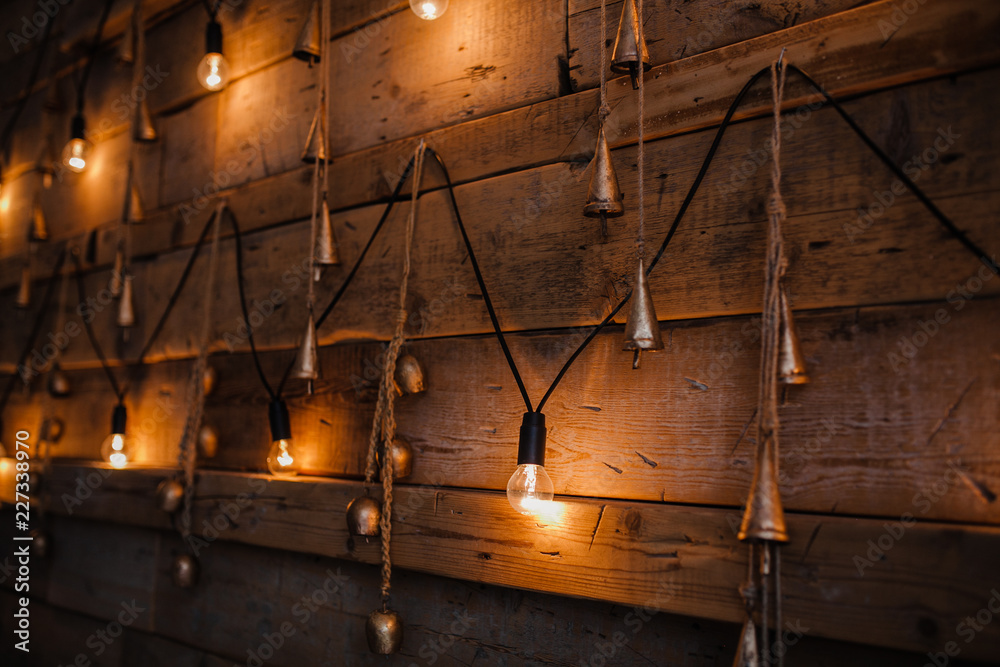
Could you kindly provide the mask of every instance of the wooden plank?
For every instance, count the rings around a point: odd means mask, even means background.
[[[939,300],[959,281],[965,282],[978,267],[965,248],[947,236],[911,194],[895,195],[892,175],[867,153],[833,113],[826,109],[804,118],[793,115],[784,157],[786,202],[790,213],[786,237],[797,307],[812,308]],[[631,285],[634,222],[613,221],[607,239],[578,213],[586,195],[587,173],[571,164],[558,164],[460,186],[457,194],[493,298],[508,331],[594,324]],[[768,169],[759,167],[754,147],[766,144],[770,123],[764,119],[736,125],[652,281],[657,313],[666,320],[747,313],[759,311]],[[999,69],[886,92],[848,105],[861,118],[871,118],[869,130],[903,163],[928,167],[918,178],[921,187],[981,245],[989,250],[994,218],[989,215],[1000,184],[994,164],[1000,151],[1000,131],[982,130],[973,142],[970,127],[995,127],[982,100],[997,99]],[[413,312],[444,300],[447,306],[409,327],[412,337],[488,333],[490,326],[468,264],[458,265],[465,253],[444,192],[431,192],[422,199],[410,293]],[[256,332],[264,348],[290,348],[300,338],[306,286],[297,275],[307,251],[308,220],[247,235],[247,294],[261,302],[280,289],[285,317],[270,317]],[[400,204],[322,336],[323,343],[390,336],[402,246],[394,240],[403,226],[409,203]],[[706,132],[654,143],[647,151],[653,164],[664,166],[649,172],[646,186],[659,192],[647,221],[651,250],[666,231],[711,138]],[[119,335],[107,313],[95,322],[104,345],[133,360],[163,308],[191,251],[185,249],[136,264],[141,316],[129,346],[112,348]],[[297,171],[282,179],[280,192],[253,182],[233,205],[243,229],[264,226],[273,216],[302,217],[312,209],[307,171]],[[334,220],[345,266],[328,271],[317,291],[321,306],[343,278],[384,209],[375,206],[338,213]],[[202,316],[201,296],[195,287],[204,282],[204,258],[153,351],[152,359],[193,355],[189,322]],[[135,228],[134,251],[141,257],[177,239],[195,239],[209,213],[209,200],[193,194],[191,205],[203,207],[185,224],[183,216]],[[235,299],[217,300],[215,349],[247,349],[247,341],[224,334],[236,332],[242,315]],[[223,241],[219,295],[235,286],[234,243]],[[0,334],[9,364],[21,347],[30,319]],[[635,190],[634,148],[616,150],[626,193]],[[88,345],[72,344],[65,358],[72,363],[95,363]],[[118,230],[110,229],[101,237],[100,262],[111,262]],[[87,293],[95,296],[107,284],[107,271],[89,275]],[[918,156],[937,154],[934,145],[951,145],[933,162]],[[984,293],[996,294],[997,283],[989,283]],[[12,303],[16,293],[10,288],[4,296]],[[928,258],[934,257],[934,271],[926,270]]]
[[[796,0],[792,2],[773,0],[751,3],[735,3],[722,0],[710,0],[703,2],[664,1],[646,4],[644,28],[651,62],[654,66],[676,61],[832,15],[868,3],[855,0]],[[600,1],[595,0],[569,0],[568,38],[570,49],[570,75],[574,92],[599,86]],[[607,63],[611,61],[613,48],[622,10],[622,2],[608,2],[607,7],[608,26]]]
[[[746,572],[745,549],[734,537],[739,511],[646,503],[560,498],[545,518],[527,518],[512,512],[502,493],[401,486],[396,488],[393,560],[396,567],[456,578],[652,608],[731,622],[739,620],[743,608],[737,590]],[[923,522],[901,528],[903,536],[892,538],[893,521],[788,514],[791,541],[784,549],[785,616],[815,630],[811,634],[910,650],[931,651],[956,638],[956,626],[987,603],[997,585],[994,559],[1000,537],[998,528],[946,525]],[[370,563],[378,562],[379,546],[350,539],[340,516],[350,499],[362,492],[360,483],[302,478],[290,481],[203,471],[199,476],[194,524],[201,531],[219,517],[224,528],[204,533],[215,541],[236,541]],[[87,502],[77,507],[74,516],[116,520],[123,498],[114,491],[119,479],[146,479],[148,499],[129,497],[153,514],[153,490],[165,470],[115,471]],[[963,651],[964,658],[983,659],[995,654],[1000,643],[1000,629],[987,625]],[[52,478],[54,498],[75,486],[75,477],[93,468],[56,466]],[[244,500],[236,520],[224,519],[227,499]],[[866,550],[887,540],[881,556]],[[667,592],[651,601],[651,590]]]
[[[888,0],[691,58],[662,68],[650,81],[648,140],[715,125],[738,87],[783,45],[792,44],[793,61],[813,74],[836,95],[854,95],[929,77],[993,65],[1000,60],[992,35],[998,17],[993,6],[971,1],[930,3],[903,25],[884,46],[878,22],[890,19],[896,7]],[[451,126],[427,133],[428,141],[448,159],[454,177],[460,182],[530,166],[562,161],[589,159],[595,130],[593,113],[597,103],[593,90]],[[352,206],[385,196],[414,144],[412,138],[389,142],[338,160],[330,177],[338,185],[336,206]],[[634,143],[630,91],[622,90],[623,80],[613,86],[612,144],[616,146]],[[739,117],[758,115],[768,108],[763,88],[745,106]],[[282,198],[284,185],[297,179],[291,175],[281,175],[271,182],[273,195]],[[0,285],[10,285],[17,280],[8,260],[0,268]],[[793,85],[789,90],[788,107],[793,108],[810,99]],[[266,226],[286,221],[290,218],[264,215]],[[172,225],[178,213],[170,209],[160,213]],[[286,214],[285,207],[266,207],[277,216]],[[205,174],[198,174],[193,188],[205,185]],[[263,193],[260,187],[244,191],[256,198]],[[746,70],[734,71],[731,62],[739,62]],[[864,63],[864,67],[846,66],[840,63]],[[950,39],[951,34],[962,34],[963,39]],[[231,191],[237,201],[242,191]]]

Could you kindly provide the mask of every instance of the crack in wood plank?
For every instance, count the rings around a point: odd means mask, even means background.
[[[594,530],[593,530],[589,546],[588,547],[588,552],[592,547],[593,545],[604,515],[608,505],[602,505],[599,514]]]
[[[965,397],[979,378],[975,377],[965,388],[958,397],[947,409],[944,416],[937,423],[926,441],[926,445],[930,446],[934,438],[943,428],[947,422],[953,415]]]
[[[754,408],[752,414],[743,427],[731,451],[730,456],[734,455],[739,445],[747,433],[757,414],[757,408]]]

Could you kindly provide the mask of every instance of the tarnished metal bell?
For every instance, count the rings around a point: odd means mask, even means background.
[[[199,455],[204,458],[212,459],[216,456],[218,448],[218,435],[214,428],[207,424],[203,424],[199,431],[197,443]]]
[[[317,110],[314,116],[307,138],[305,147],[301,156],[302,161],[309,164],[313,164],[317,161],[327,161],[327,154],[325,136],[325,121],[322,116],[323,106],[321,105]]]
[[[118,327],[126,328],[135,326],[135,315],[133,305],[133,275],[125,274],[122,279],[123,283],[116,323]]]
[[[389,452],[392,458],[393,476],[394,479],[401,479],[407,477],[412,473],[413,463],[413,451],[411,445],[403,438],[396,436],[389,446]],[[382,451],[379,449],[377,458],[381,467],[382,461]]]
[[[139,103],[136,111],[133,126],[133,137],[135,141],[147,143],[154,142],[158,139],[158,134],[155,128],[146,98],[143,98]]]
[[[29,533],[32,538],[30,545],[30,549],[33,556],[42,559],[46,558],[49,554],[51,545],[49,536],[45,531],[39,530],[33,530]]]
[[[157,492],[157,502],[160,509],[164,512],[171,514],[177,511],[180,507],[184,497],[185,491],[184,486],[180,481],[175,478],[169,478],[164,480],[158,485]]]
[[[171,571],[173,583],[180,588],[186,589],[194,587],[198,580],[200,573],[200,567],[196,558],[187,553],[176,556],[173,562]]]
[[[641,30],[640,19],[634,0],[624,0],[622,14],[613,52],[611,64],[611,70],[618,73],[628,73],[631,77],[633,89],[637,89],[640,72],[647,71],[651,68],[650,59],[647,45]]]
[[[741,541],[753,540],[760,541],[787,542],[788,538],[778,482],[776,449],[773,435],[762,437],[758,443],[755,473],[738,536]]]
[[[210,366],[206,366],[203,377],[203,391],[205,396],[210,395],[214,389],[217,383],[218,375],[214,367]]]
[[[307,16],[306,21],[299,35],[292,53],[293,57],[305,61],[311,65],[320,61],[321,51],[321,29],[320,4],[318,0],[313,3]]]
[[[412,355],[407,354],[398,358],[396,363],[395,376],[396,386],[401,394],[415,394],[420,393],[426,390],[425,372],[419,361]]]
[[[637,369],[640,365],[640,356],[643,351],[656,351],[664,348],[660,330],[646,276],[643,259],[639,258],[637,265],[637,269],[634,287],[632,292],[630,313],[627,320],[623,350],[634,351],[633,368]]]
[[[744,623],[739,644],[734,662],[732,667],[760,667],[759,654],[757,646],[756,629],[756,625],[751,617],[748,616]]]
[[[61,368],[58,362],[56,362],[49,376],[47,385],[50,395],[57,397],[64,397],[70,394],[71,390],[71,385],[68,377]]]
[[[31,304],[31,273],[30,266],[26,264],[22,268],[18,291],[15,303],[16,308],[27,309]]]
[[[352,500],[347,509],[347,522],[350,534],[355,536],[372,537],[379,535],[380,530],[379,526],[381,517],[381,504],[375,499],[367,495],[363,495]]]
[[[780,313],[778,373],[780,382],[794,385],[810,383],[800,342],[792,313],[785,289],[780,289]]]
[[[318,224],[315,254],[315,261],[317,265],[328,266],[340,264],[339,249],[333,231],[328,203],[324,194]]]
[[[123,286],[124,258],[124,251],[120,244],[117,249],[115,255],[111,278],[109,282],[109,290],[113,298],[117,298],[121,296]]]
[[[599,217],[602,222],[602,234],[607,235],[607,226],[606,221],[608,217],[618,217],[624,214],[623,198],[607,142],[603,125],[598,134],[596,149],[592,163],[593,168],[589,185],[587,201],[584,208],[584,215],[591,218]]]
[[[36,197],[33,208],[31,223],[29,230],[28,240],[31,242],[40,242],[48,240],[49,236],[45,215],[40,199]]]
[[[309,380],[311,392],[311,382],[319,378],[319,367],[316,340],[315,320],[310,308],[303,338],[300,344],[293,367],[289,375],[292,378]]]
[[[381,610],[375,610],[370,613],[366,625],[366,634],[370,651],[375,654],[382,655],[389,655],[398,652],[402,645],[404,632],[402,620],[397,613],[386,608]]]

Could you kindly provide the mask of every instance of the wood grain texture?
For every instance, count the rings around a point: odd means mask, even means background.
[[[879,517],[916,513],[922,518],[1000,524],[1000,477],[994,407],[1000,394],[999,347],[990,332],[1000,304],[997,299],[975,299],[957,311],[946,302],[918,306],[798,313],[797,320],[813,384],[788,389],[782,408],[782,494],[789,510]],[[667,352],[646,357],[641,371],[631,371],[628,355],[621,351],[621,327],[602,333],[566,377],[545,409],[549,426],[548,467],[559,494],[728,506],[740,505],[751,481],[759,351],[755,318],[728,318],[664,325]],[[400,431],[416,449],[413,483],[504,490],[516,458],[516,434],[523,405],[493,337],[417,341],[406,348],[428,368],[429,388],[425,394],[399,399],[396,410]],[[293,428],[306,468],[318,474],[361,477],[382,350],[381,345],[336,345],[320,349],[324,378],[311,398],[299,382],[288,385]],[[220,453],[206,466],[260,471],[268,448],[265,398],[247,354],[212,357],[221,380],[207,403],[206,418],[221,434]],[[43,376],[30,400],[14,395],[3,436],[9,442],[17,429],[36,430],[43,414],[58,415],[67,423],[66,434],[53,451],[56,457],[98,458],[114,399],[100,370],[70,372],[76,394],[66,401],[42,401]],[[132,387],[128,400],[131,428],[143,441],[137,460],[151,464],[173,464],[180,440],[190,362],[170,362],[116,373]],[[582,336],[563,333],[512,336],[509,341],[535,403]],[[293,356],[288,351],[263,355],[264,372],[277,379]],[[928,338],[940,309],[951,319]],[[961,473],[937,492],[950,465]],[[912,360],[900,344],[901,339],[914,345]]]
[[[746,550],[734,537],[739,511],[635,502],[559,499],[547,518],[527,518],[512,512],[503,493],[402,486],[396,488],[392,556],[395,567],[455,578],[632,605],[731,622],[739,621],[743,607],[736,589],[745,576]],[[996,528],[955,528],[925,521],[904,529],[901,539],[887,538],[886,521],[791,514],[787,517],[792,541],[783,549],[785,617],[811,628],[812,635],[917,651],[932,651],[956,636],[958,623],[988,603],[998,582],[994,565],[1000,534]],[[333,558],[378,562],[378,546],[350,539],[341,515],[348,502],[362,491],[361,483],[304,478],[288,481],[205,471],[199,475],[194,525],[209,538],[207,560],[218,540],[289,549]],[[154,490],[165,470],[114,471],[83,503],[72,505],[73,517],[142,525],[142,513],[159,525],[163,514],[154,508]],[[77,478],[97,469],[59,465],[51,476],[54,512],[65,512],[58,499],[78,488]],[[983,660],[996,655],[1000,629],[990,624],[963,651],[964,657]],[[890,541],[878,563],[860,569],[857,563],[879,539]],[[123,479],[133,489],[144,479],[145,495],[121,494],[115,488]],[[237,519],[225,518],[226,504],[242,501],[243,509],[227,508]],[[168,556],[161,553],[157,570],[165,576]],[[268,567],[268,578],[280,576],[276,567]],[[188,601],[195,592],[177,593]]]

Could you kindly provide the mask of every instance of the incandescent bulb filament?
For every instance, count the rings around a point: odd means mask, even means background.
[[[131,435],[126,434],[127,413],[124,405],[117,405],[113,412],[111,433],[103,442],[101,448],[102,458],[114,468],[119,469],[126,467],[130,461],[133,443]]]
[[[446,10],[449,4],[448,0],[410,0],[410,7],[415,14],[422,19],[427,20],[434,20],[441,16]]]
[[[278,476],[288,476],[297,475],[301,466],[301,457],[297,454],[291,435],[290,422],[287,407],[283,401],[275,400],[269,405],[269,419],[272,438],[272,444],[268,452],[266,464],[271,474]]]
[[[554,496],[554,486],[544,467],[546,431],[544,414],[536,412],[529,412],[524,414],[520,431],[518,454],[518,466],[510,478],[507,487],[507,497],[512,508],[522,514],[533,515],[547,513]]]
[[[63,163],[69,170],[79,174],[86,168],[88,158],[93,146],[85,137],[85,122],[83,116],[78,113],[73,118],[71,124],[71,138],[64,148],[62,157]]]
[[[225,87],[230,77],[229,65],[222,53],[222,27],[216,20],[212,20],[207,24],[206,33],[206,53],[198,65],[197,78],[202,86],[211,91],[216,91]]]

